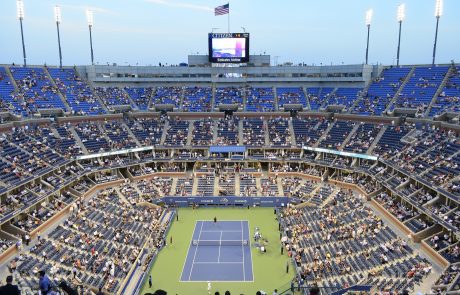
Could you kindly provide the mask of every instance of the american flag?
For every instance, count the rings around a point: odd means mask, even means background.
[[[216,7],[215,10],[215,16],[229,14],[229,5],[227,2],[227,4],[220,6]]]

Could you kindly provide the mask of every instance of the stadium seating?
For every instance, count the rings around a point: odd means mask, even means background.
[[[221,119],[217,121],[217,140],[216,144],[219,145],[238,145],[239,139],[238,133],[239,127],[239,120],[235,118],[224,118],[226,119]]]
[[[174,106],[175,108],[179,108],[181,101],[183,93],[183,88],[181,87],[156,87],[156,92],[152,100],[153,105],[166,104],[170,104]]]
[[[25,68],[17,67],[10,67],[10,70],[14,78],[19,89],[18,93],[14,95],[15,99],[22,100],[26,108],[28,108],[31,113],[35,113],[42,109],[48,109],[55,108],[64,110],[65,111],[69,111],[61,99],[58,94],[58,90],[51,82],[43,68],[38,68],[29,67]]]
[[[242,129],[243,137],[243,144],[247,146],[264,146],[265,144],[265,134],[264,121],[260,119],[247,119],[243,120],[243,131]]]
[[[264,88],[251,88],[248,95],[247,99],[246,110],[253,112],[270,112],[275,110],[275,104],[273,89],[274,88],[266,87]]]
[[[208,87],[186,87],[184,91],[184,100],[182,106],[182,110],[186,112],[206,112],[211,111],[212,93],[212,88]]]
[[[278,107],[282,107],[286,104],[300,104],[305,108],[307,108],[307,100],[305,96],[304,90],[302,88],[284,87],[277,87],[276,90],[278,101]]]
[[[303,206],[281,209],[281,219],[288,241],[285,245],[295,262],[298,276],[305,282],[317,281],[328,294],[354,284],[372,284],[380,291],[416,289],[431,271],[431,263],[419,255],[419,248],[430,249],[445,268],[433,288],[442,292],[459,290],[458,266],[460,254],[457,232],[460,225],[459,201],[460,193],[460,142],[458,128],[459,67],[388,67],[366,87],[312,87],[281,83],[232,86],[214,85],[210,87],[188,84],[177,86],[116,85],[89,82],[79,76],[76,68],[18,67],[0,67],[0,114],[9,121],[0,121],[0,218],[5,236],[0,236],[0,253],[12,249],[19,240],[43,227],[65,208],[77,206],[83,219],[71,214],[40,241],[22,253],[18,274],[26,288],[32,289],[36,284],[35,271],[41,268],[64,277],[78,260],[84,263],[77,276],[83,285],[96,288],[102,285],[107,292],[119,292],[130,270],[136,267],[135,260],[148,239],[147,227],[155,227],[154,242],[160,249],[164,229],[160,224],[161,209],[150,209],[172,196],[197,197],[237,196],[258,198],[288,196]],[[384,213],[406,233],[410,233],[422,247],[410,247],[371,208]],[[212,154],[209,146],[240,146],[246,152],[236,157]],[[301,104],[305,112],[283,113],[286,104]],[[221,104],[237,104],[238,111],[216,112]],[[173,112],[151,112],[161,104],[173,105]],[[63,110],[49,119],[41,114],[47,108]],[[126,261],[110,262],[110,257],[125,255]],[[337,105],[346,106],[338,114],[331,111]],[[97,234],[98,238],[86,244],[85,239]],[[135,147],[145,148],[135,152],[126,150]],[[417,118],[426,114],[437,119]],[[418,111],[405,113],[402,107]],[[23,120],[5,112],[29,118]],[[93,247],[99,256],[91,253]]]
[[[345,140],[346,138],[353,128],[355,124],[354,122],[343,122],[337,121],[339,122],[335,122],[325,139],[320,142],[320,146],[323,147],[335,149],[341,149],[342,144]]]
[[[194,146],[208,146],[212,145],[213,141],[214,127],[214,121],[210,120],[198,120],[193,122],[193,135],[191,143]]]
[[[152,87],[139,88],[135,87],[124,87],[124,89],[128,94],[132,100],[140,110],[144,111],[148,110],[149,105],[154,92],[154,88]]]
[[[447,82],[439,96],[437,98],[430,111],[429,116],[432,117],[440,114],[444,112],[460,112],[460,76],[459,67],[455,67]]]
[[[355,103],[359,96],[359,95],[363,89],[361,88],[338,88],[332,93],[334,94],[327,96],[323,106],[326,107],[329,105],[344,105],[347,110],[351,108]]]
[[[324,88],[307,88],[308,99],[309,101],[311,110],[316,110],[314,111],[320,110],[320,109],[325,107],[325,105],[329,105],[329,100],[334,96],[333,94],[335,89],[330,87],[326,87]],[[334,104],[336,103],[332,103],[330,104]]]
[[[268,131],[270,143],[270,145],[275,146],[290,146],[291,144],[291,139],[289,127],[289,122],[287,119],[283,118],[278,118],[276,119],[272,119],[267,122],[268,126]]]
[[[403,68],[405,67],[397,68],[391,67],[383,70],[381,76],[373,81],[369,87],[366,94],[363,99],[359,100],[353,111],[355,113],[365,115],[381,115],[386,109],[390,103],[411,70],[411,68]]]
[[[407,83],[402,90],[394,104],[390,109],[395,108],[414,108],[418,109],[422,112],[424,112],[431,102],[439,86],[442,82],[448,71],[449,67],[416,67],[414,72]]]
[[[131,105],[131,101],[127,92],[125,92],[122,88],[116,87],[96,87],[95,90],[95,94],[104,102],[106,106],[111,107],[109,106],[130,105]]]
[[[0,109],[3,111],[11,111],[16,114],[26,116],[29,114],[25,108],[25,105],[21,99],[13,94],[15,90],[14,86],[11,80],[7,74],[5,67],[0,67],[0,93],[1,105]]]
[[[238,105],[239,109],[243,107],[243,94],[244,90],[243,88],[231,87],[217,87],[215,93],[215,108],[219,107],[219,105],[224,104],[234,104]]]
[[[101,105],[96,97],[91,90],[87,82],[80,78],[77,73],[73,68],[47,68],[52,78],[55,82],[60,91],[67,101],[72,110],[73,114],[78,115],[95,115],[105,113],[104,109]]]

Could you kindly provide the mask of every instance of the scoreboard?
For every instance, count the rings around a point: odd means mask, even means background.
[[[249,62],[249,33],[209,33],[208,35],[209,57],[209,61],[213,63],[245,63]]]

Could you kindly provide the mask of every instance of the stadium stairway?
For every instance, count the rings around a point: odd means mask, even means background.
[[[219,196],[219,192],[220,188],[219,183],[219,177],[217,176],[218,177],[214,177],[214,183],[213,188],[214,186],[213,195],[215,196]]]
[[[239,120],[238,125],[238,141],[239,145],[244,145],[243,128],[243,120]]]
[[[271,88],[273,89],[274,99],[274,103],[275,111],[278,111],[279,110],[279,106],[278,108],[279,105],[278,102],[279,102],[277,94],[276,87],[274,86]]]
[[[186,146],[191,146],[192,144],[193,135],[194,129],[194,124],[195,120],[191,120],[189,125],[187,137]]]
[[[328,99],[325,95],[324,98],[323,96],[324,100],[325,101],[322,101],[320,106],[319,109],[320,110],[326,111],[326,109],[328,105]],[[336,88],[332,88],[334,89],[330,92],[328,97],[333,96],[336,92],[338,90],[337,86]],[[322,92],[323,88],[322,88],[320,93]]]
[[[360,124],[355,124],[351,131],[350,132],[341,144],[339,148],[339,150],[343,150],[343,149],[353,136],[356,132],[360,126]]]
[[[166,129],[167,131],[169,128],[169,122],[170,121],[166,120],[163,127],[163,130],[160,141],[160,145],[164,145],[166,139],[167,133]]]
[[[212,94],[210,108],[213,111],[218,111],[215,109],[215,105],[216,91],[216,85],[214,84],[211,86],[212,90]]]
[[[153,109],[153,99],[151,99],[155,96],[156,92],[156,87],[152,87],[153,89],[151,95],[147,98],[149,99],[147,107],[147,111],[151,109]]]
[[[367,151],[366,154],[372,154],[373,151],[383,135],[388,127],[387,125],[384,125],[379,132],[370,146]]]
[[[87,84],[90,89],[92,94],[95,99],[98,100],[99,104],[104,110],[106,113],[110,113],[109,109],[108,108],[100,97],[98,96],[92,81],[83,78],[81,77],[83,76],[79,75],[82,80],[84,80]]]
[[[198,181],[199,183],[198,179],[200,179],[195,177],[194,178],[192,185],[192,190],[191,195],[193,196],[197,196],[198,194]]]
[[[456,67],[451,65],[443,80],[440,84],[431,101],[424,114],[424,118],[425,117],[429,116],[430,113],[433,105],[434,105],[437,100],[437,99],[443,90],[447,83],[451,75],[454,73],[455,68]]]
[[[323,208],[326,205],[339,193],[341,189],[337,187],[329,194],[329,196],[320,204],[319,208]]]
[[[385,113],[389,111],[392,107],[399,97],[400,93],[402,92],[404,88],[411,78],[416,68],[417,67],[412,67],[410,71],[405,78],[403,83],[402,83],[397,91],[390,102],[388,104],[386,108],[383,113]]]
[[[261,192],[262,192],[261,178],[260,177],[256,177],[255,180],[257,191],[257,196],[262,196]]]
[[[238,172],[236,173],[235,174],[235,185],[234,183],[235,189],[235,195],[239,195],[240,190],[241,186],[240,179],[240,173]]]
[[[360,93],[360,95],[356,98],[354,102],[349,108],[347,111],[347,113],[352,113],[352,110],[354,110],[364,98],[366,95],[369,89],[372,84],[372,82],[368,82]],[[379,77],[381,76],[381,73],[380,72]]]
[[[66,109],[64,110],[63,111],[69,114],[72,110],[72,109],[68,102],[65,98],[63,94],[59,88],[56,84],[54,80],[49,72],[47,66],[43,67],[44,71],[52,86],[59,90],[57,92],[57,93],[60,99],[64,105]]]
[[[126,123],[127,122],[123,120],[121,123],[123,129],[127,132],[129,137],[135,142],[136,146],[141,147],[143,146],[139,141],[137,137],[133,134],[132,130],[130,129]]]
[[[121,193],[119,189],[119,186],[117,186],[113,187],[113,188],[117,194],[121,201],[122,201],[127,204],[130,204],[130,202],[125,198],[124,194]],[[140,192],[138,191],[137,191],[138,193]],[[141,195],[140,193],[139,195]],[[133,186],[134,188],[134,185]]]
[[[180,98],[178,106],[178,108],[181,112],[183,109],[183,105],[185,93],[185,87],[182,87],[181,91]]]
[[[310,100],[308,98],[307,92],[305,87],[302,87],[302,90],[305,96],[307,105],[307,109],[310,110],[311,110]]]
[[[332,129],[336,122],[336,121],[333,122],[329,124],[329,126],[325,129],[323,134],[313,146],[315,148],[317,148],[321,142],[325,139],[326,139],[327,135],[328,135],[330,130]],[[319,154],[318,155],[319,157]]]
[[[122,90],[121,91],[125,93],[127,98],[129,99],[130,104],[132,107],[134,111],[138,111],[139,109],[139,108],[128,92],[126,91],[124,87],[120,89]]]
[[[177,185],[178,179],[179,178],[174,177],[172,180],[171,188],[170,191],[172,192],[176,192]]]
[[[277,179],[278,195],[280,196],[284,196],[284,192],[282,184],[282,179],[280,178]]]
[[[267,120],[264,120],[263,123],[263,129],[265,130],[263,130],[265,137],[265,146],[270,146],[270,139],[269,135],[268,124]]]
[[[213,122],[214,125],[212,131],[213,129],[213,133],[212,142],[214,145],[217,141],[218,135],[218,122],[219,121],[215,120]]]
[[[239,111],[248,111],[247,110],[246,108],[248,104],[247,100],[248,102],[248,97],[247,93],[250,91],[247,90],[247,86],[244,86],[242,92],[242,109],[240,110],[239,108]]]
[[[81,149],[84,154],[89,154],[89,153],[87,149],[83,143],[81,139],[78,135],[73,125],[71,126],[69,126],[69,130],[71,134],[72,134],[75,139],[76,143],[80,146]]]
[[[292,119],[290,119],[289,121],[288,119],[288,124],[289,132],[291,135],[291,145],[293,146],[297,146],[296,141],[294,129],[292,121]]]
[[[14,78],[10,70],[10,67],[6,66],[5,67],[4,66],[5,70],[5,71],[11,83],[14,87],[14,91],[16,94],[19,90],[18,86],[15,79]]]

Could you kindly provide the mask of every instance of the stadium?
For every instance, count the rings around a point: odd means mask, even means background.
[[[360,11],[362,28],[347,28],[353,35],[364,34],[365,46],[351,45],[362,57],[350,63],[277,62],[281,56],[265,54],[257,30],[250,32],[233,19],[242,3],[208,3],[207,7],[192,1],[144,1],[166,15],[168,9],[207,13],[228,30],[214,28],[199,32],[199,42],[206,53],[192,52],[185,62],[175,62],[187,54],[150,66],[99,62],[112,54],[98,40],[96,17],[121,20],[124,16],[93,6],[43,4],[42,8],[54,14],[52,25],[58,47],[44,36],[31,36],[26,33],[42,26],[38,4],[30,0],[7,1],[0,5],[3,14],[18,14],[0,21],[4,31],[12,30],[18,43],[3,45],[0,69],[0,294],[274,294],[460,294],[460,65],[443,48],[458,48],[456,41],[438,42],[438,35],[449,34],[452,41],[460,26],[456,15],[443,32],[443,18],[459,7],[453,0],[428,1],[431,15],[420,17],[436,25],[436,31],[426,29],[426,23],[415,29],[424,30],[423,39],[433,32],[434,44],[421,62],[404,63],[423,49],[417,44],[411,44],[412,52],[404,52],[405,4],[378,3],[395,12],[392,21],[398,32],[393,63],[372,63],[374,14],[378,8]],[[60,9],[85,16],[84,31],[84,49],[60,46],[73,27],[65,25]],[[193,48],[169,33],[164,40],[154,39],[165,57]],[[138,48],[126,40],[127,47],[116,48],[130,59]],[[297,52],[294,35],[283,50]],[[53,59],[46,63],[36,61],[52,52]],[[65,60],[78,61],[82,54],[85,60],[73,65]],[[275,53],[277,34],[271,34]],[[128,13],[130,4],[120,5]],[[319,44],[322,39],[307,40]]]

